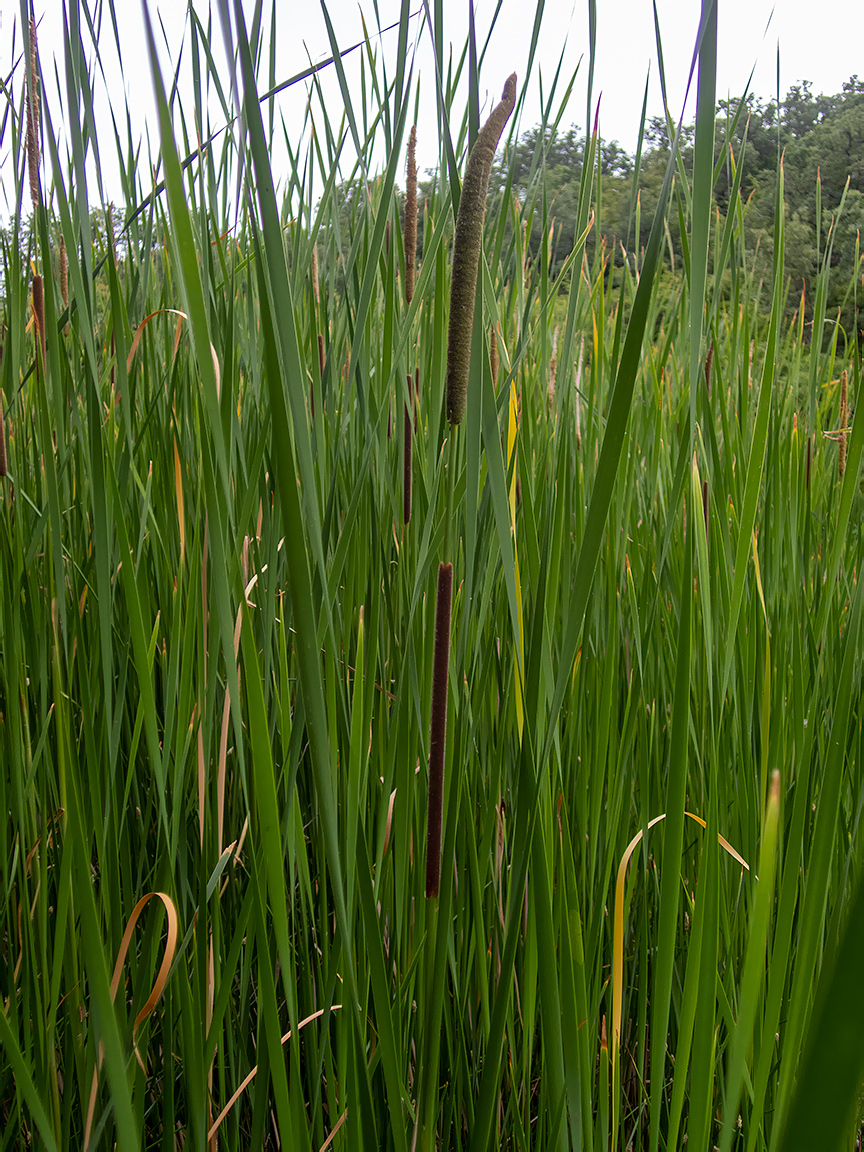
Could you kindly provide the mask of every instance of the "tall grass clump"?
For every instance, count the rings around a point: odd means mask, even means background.
[[[98,34],[99,6],[68,4],[57,96],[33,36],[7,87],[11,223],[2,231],[0,597],[0,1127],[5,1148],[504,1148],[780,1150],[857,1147],[861,1122],[862,639],[861,369],[858,342],[826,316],[829,282],[840,281],[857,304],[862,262],[838,266],[826,242],[806,315],[787,311],[785,169],[777,158],[769,275],[759,264],[741,181],[746,144],[726,147],[732,190],[724,213],[715,205],[717,7],[705,0],[692,64],[698,106],[691,152],[674,123],[648,240],[618,253],[604,214],[602,143],[590,78],[571,251],[556,255],[556,204],[542,142],[569,108],[570,76],[545,84],[540,143],[517,187],[513,158],[526,94],[538,84],[539,3],[525,62],[486,117],[484,66],[493,32],[471,19],[465,49],[448,58],[447,5],[401,6],[398,27],[369,30],[358,87],[329,19],[330,61],[286,79],[270,63],[268,18],[222,0],[212,27],[190,8],[182,57],[162,67],[151,23],[146,38],[158,118],[149,155],[127,139],[131,115],[115,103],[116,135],[94,130],[102,54],[138,49]],[[435,180],[414,190],[410,144],[421,82],[441,127]],[[304,143],[284,132],[274,101],[282,83],[306,85]],[[113,139],[123,203],[114,227],[97,200]],[[437,65],[429,77],[411,71],[410,43],[428,41]],[[323,67],[342,85],[338,113],[321,98]],[[666,261],[670,220],[686,241],[686,261]],[[597,12],[590,0],[585,23],[589,79]],[[221,35],[237,74],[215,74]],[[632,183],[632,224],[644,210],[638,172]],[[192,60],[187,103],[172,78]]]

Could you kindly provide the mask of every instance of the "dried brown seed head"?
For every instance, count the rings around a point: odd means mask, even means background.
[[[36,331],[37,348],[41,354],[41,363],[44,370],[46,352],[45,339],[44,286],[42,276],[37,274],[33,276],[32,287],[32,302]]]
[[[59,274],[61,294],[65,310],[69,304],[68,279],[68,261],[65,240],[61,235],[59,250]]]
[[[455,425],[461,421],[465,413],[477,280],[487,191],[495,151],[504,127],[515,106],[516,96],[516,73],[507,79],[500,103],[493,110],[477,137],[470,154],[462,186],[454,235],[446,382],[446,405],[448,422]]]
[[[416,146],[416,124],[411,129],[408,146],[404,231],[403,235],[405,254],[405,287],[406,303],[410,305],[414,292],[417,237],[417,174],[415,154]]]
[[[311,270],[313,295],[317,307],[320,303],[319,272],[317,244],[313,245],[311,261]]]
[[[40,199],[39,182],[39,79],[37,69],[37,45],[35,20],[31,17],[29,30],[30,48],[30,69],[27,88],[27,116],[26,143],[31,200],[35,211]]]

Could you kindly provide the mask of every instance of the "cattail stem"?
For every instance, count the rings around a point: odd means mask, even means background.
[[[441,846],[448,684],[453,564],[442,562],[439,566],[437,589],[433,673],[427,827],[426,898],[436,898],[439,894],[441,865]]]

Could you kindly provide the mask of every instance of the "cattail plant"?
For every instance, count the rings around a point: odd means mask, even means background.
[[[516,73],[506,81],[501,99],[480,131],[470,154],[462,186],[455,228],[448,337],[446,388],[447,420],[454,425],[460,423],[465,413],[477,279],[487,190],[495,151],[504,127],[515,106],[516,94]]]
[[[446,418],[454,427],[460,423],[465,413],[476,289],[486,197],[494,154],[504,126],[516,104],[516,73],[506,80],[502,98],[477,136],[469,157],[463,182],[454,236],[446,380]],[[436,603],[436,624],[434,645],[428,817],[426,895],[435,898],[439,893],[442,817],[452,585],[452,563],[442,562],[439,567]],[[447,509],[445,515],[445,556],[449,545],[449,525],[454,469],[449,467],[447,483]]]
[[[317,247],[317,243],[313,245],[311,260],[311,273],[313,296],[315,302],[316,308],[320,305],[319,267]]]
[[[34,212],[38,205],[40,196],[39,183],[39,106],[37,60],[37,43],[35,19],[31,17],[29,27],[30,71],[28,77],[26,142],[30,191]]]
[[[414,292],[417,236],[417,174],[415,154],[416,148],[416,124],[411,129],[408,145],[404,231],[405,267],[405,288],[406,304],[410,306]]]
[[[549,365],[547,387],[547,402],[549,410],[552,410],[554,404],[557,370],[557,344],[559,327],[557,324],[553,332],[552,343],[551,356]]]
[[[59,275],[61,295],[64,307],[64,311],[68,311],[69,302],[68,279],[68,262],[65,242],[65,238],[61,236],[59,248]],[[64,331],[68,333],[68,321]]]
[[[494,324],[490,325],[490,343],[489,347],[490,363],[490,367],[493,385],[493,389],[497,390],[497,382],[499,366],[499,357],[497,340],[497,336]]]
[[[34,317],[37,354],[40,358],[39,362],[44,372],[46,354],[45,335],[44,288],[42,276],[36,273],[33,277],[32,286],[32,304]]]

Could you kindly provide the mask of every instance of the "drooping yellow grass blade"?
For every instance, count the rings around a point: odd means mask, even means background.
[[[112,1000],[116,998],[121,974],[133,933],[142,912],[152,898],[157,897],[163,902],[167,918],[167,938],[163,958],[149,997],[135,1019],[132,1030],[133,1038],[139,1026],[152,1012],[163,992],[174,960],[179,932],[179,919],[176,907],[171,897],[161,892],[150,892],[141,897],[135,906],[127,924],[118,953],[110,987]],[[89,1142],[96,1101],[96,1093],[103,1052],[101,1043],[94,1072],[85,1127],[84,1140],[85,1148]],[[133,1040],[133,1049],[140,1067],[146,1072],[142,1059]]]
[[[612,1014],[611,1061],[612,1069],[612,1099],[616,1102],[619,1089],[621,1016],[623,993],[624,891],[627,867],[633,853],[644,835],[641,829],[630,841],[620,861],[616,880],[613,933],[612,995],[613,999]],[[724,837],[718,833],[718,844],[745,869],[749,871],[749,865]],[[707,827],[705,819],[685,810],[685,815],[703,827]],[[666,818],[666,812],[651,819],[647,826],[648,831]],[[613,1127],[617,1114],[617,1108],[613,1108]]]

